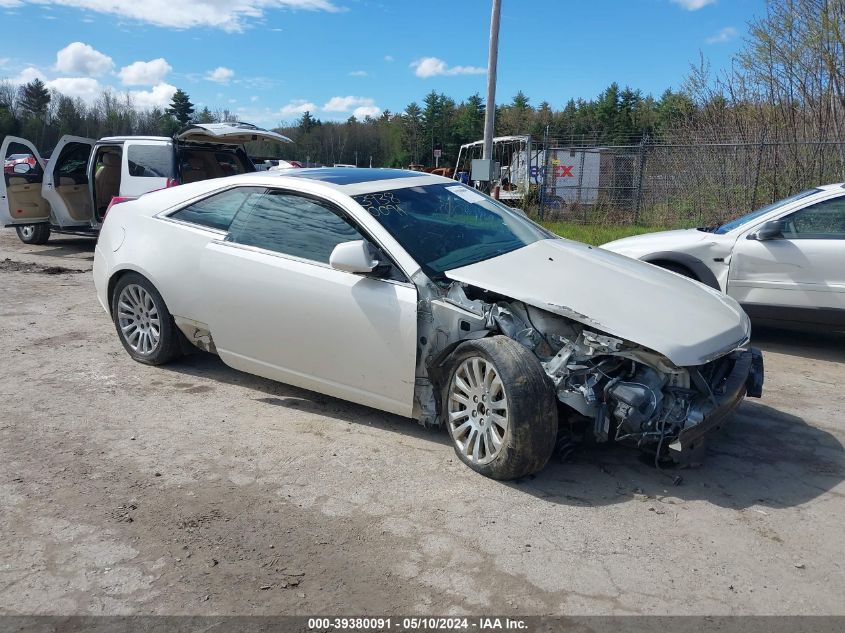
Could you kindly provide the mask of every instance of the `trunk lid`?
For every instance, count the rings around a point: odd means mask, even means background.
[[[183,129],[175,135],[176,140],[186,142],[225,143],[223,144],[241,145],[253,141],[270,141],[280,143],[293,143],[291,139],[278,133],[263,129],[248,123],[238,122],[212,123],[193,124]]]

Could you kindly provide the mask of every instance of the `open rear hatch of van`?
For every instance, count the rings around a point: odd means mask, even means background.
[[[291,139],[283,135],[256,126],[248,123],[238,122],[223,123],[192,124],[179,132],[176,136],[176,140],[184,142],[196,142],[241,145],[254,141],[271,141],[281,143],[293,143]]]

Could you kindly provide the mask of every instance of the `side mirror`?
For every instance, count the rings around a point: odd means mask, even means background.
[[[356,274],[364,274],[373,272],[380,264],[380,263],[365,240],[357,240],[341,243],[335,246],[330,256],[330,265],[334,269]]]
[[[29,164],[24,162],[25,163],[19,163],[15,164],[13,168],[13,172],[17,174],[26,174],[30,172],[32,168]]]
[[[749,235],[748,239],[763,241],[778,239],[783,238],[783,223],[779,220],[772,220],[763,224],[756,232]]]

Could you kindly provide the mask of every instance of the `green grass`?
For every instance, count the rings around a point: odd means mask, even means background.
[[[563,237],[593,245],[600,245],[618,239],[629,236],[660,231],[669,230],[670,227],[664,226],[613,225],[584,224],[556,221],[539,222],[548,229]]]

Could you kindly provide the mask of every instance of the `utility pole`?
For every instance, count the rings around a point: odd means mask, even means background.
[[[492,159],[495,113],[495,101],[497,70],[498,46],[500,23],[501,0],[493,0],[492,8],[488,56],[487,79],[487,93],[482,158],[488,160]]]

